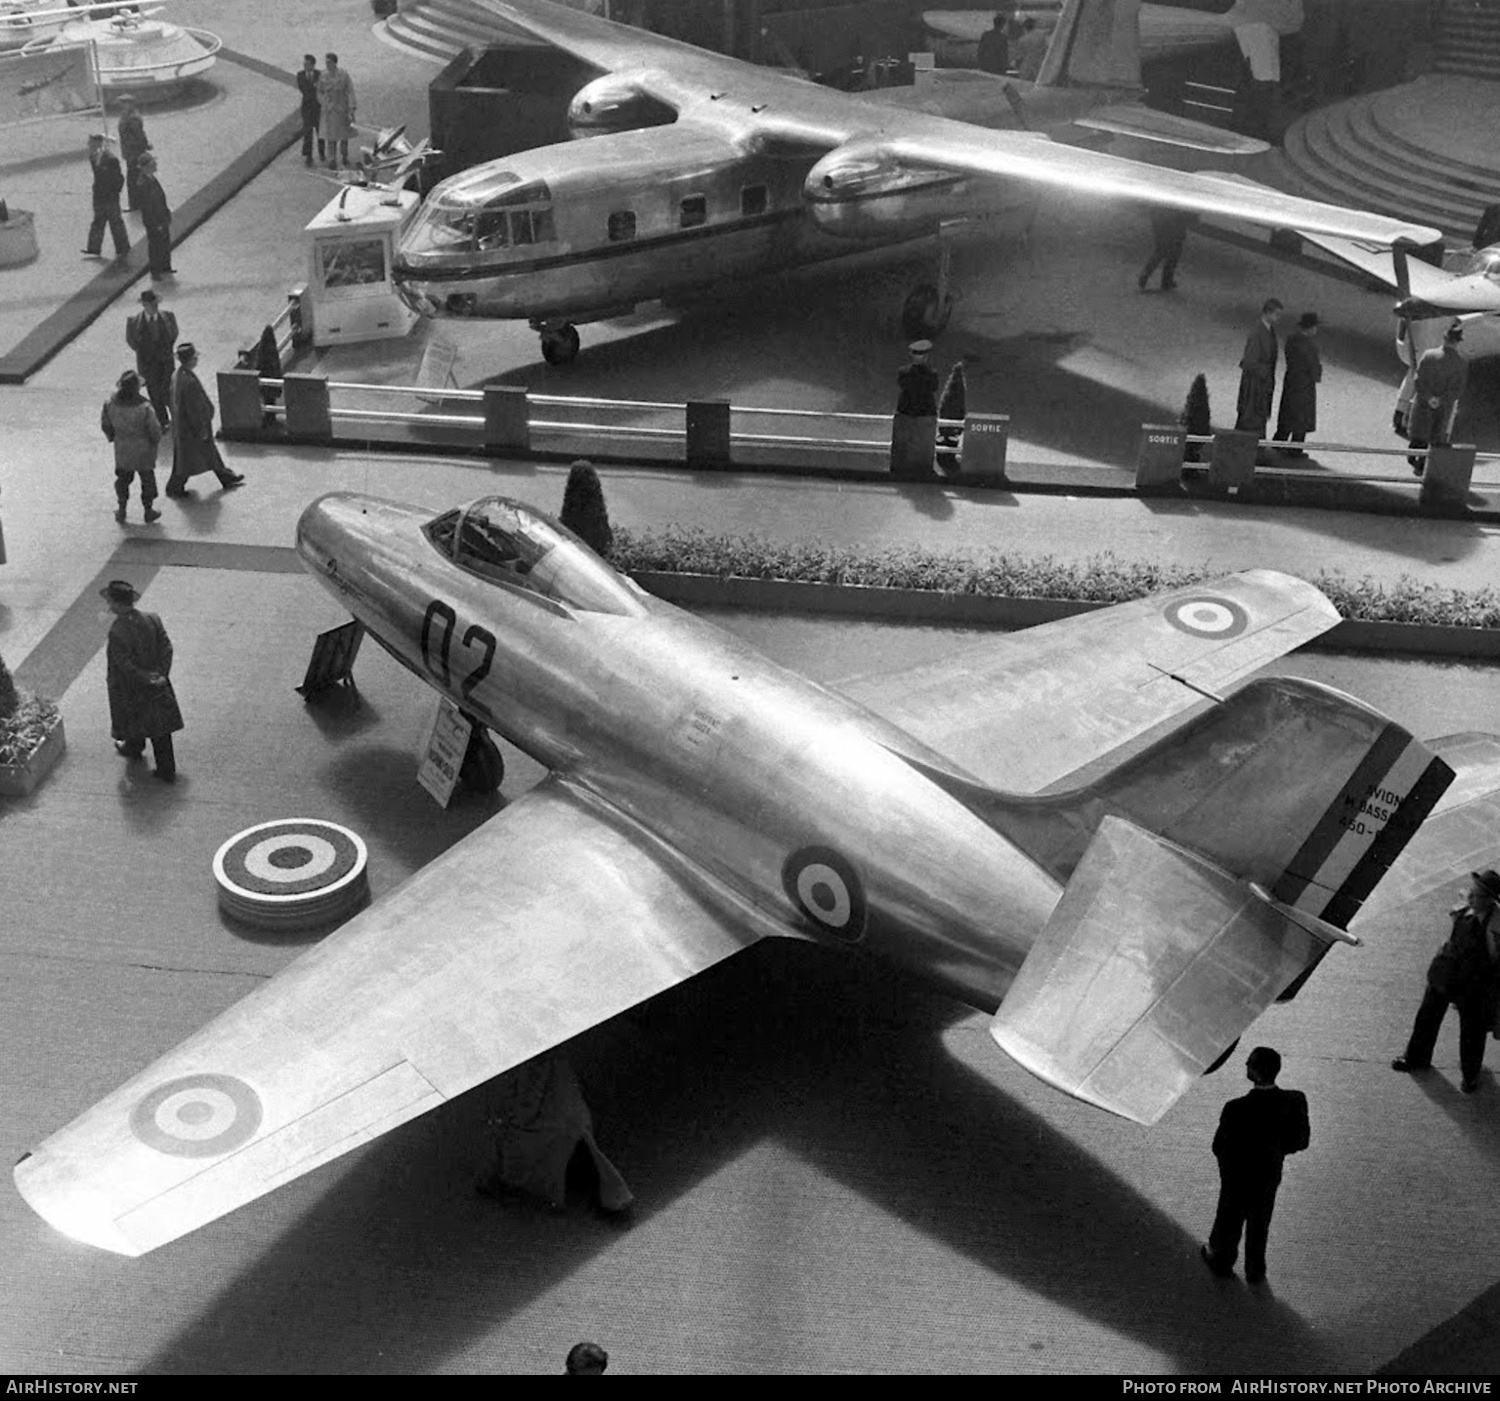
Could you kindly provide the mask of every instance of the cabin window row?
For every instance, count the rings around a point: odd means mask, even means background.
[[[708,212],[707,198],[701,194],[683,197],[679,204],[679,227],[686,229],[702,226],[707,222]],[[607,237],[610,242],[628,241],[636,237],[636,213],[630,209],[610,213],[607,223]],[[745,218],[763,214],[769,206],[769,194],[767,185],[759,184],[741,188],[740,212]]]

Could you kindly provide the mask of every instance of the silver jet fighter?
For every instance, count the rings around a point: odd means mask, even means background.
[[[1337,942],[1407,843],[1444,823],[1423,824],[1454,775],[1448,763],[1369,707],[1320,685],[1287,679],[1238,681],[1334,624],[1338,614],[1314,587],[1288,576],[1256,570],[968,646],[931,666],[824,688],[787,671],[721,631],[647,594],[544,514],[497,496],[438,514],[378,499],[335,493],[304,510],[296,544],[306,567],[412,674],[549,768],[547,779],[27,1156],[14,1169],[25,1200],[67,1235],[134,1256],[182,1235],[770,936],[809,940],[882,958],[993,1014],[992,1037],[1025,1068],[1067,1093],[1141,1123],[1154,1122]],[[1499,745],[1469,737],[1454,843],[1426,853],[1440,885],[1500,774]]]
[[[1381,244],[1432,242],[1437,229],[1243,185],[1225,176],[1168,169],[1079,144],[1126,138],[1233,154],[1244,149],[1244,139],[1141,106],[1137,0],[1067,0],[1035,86],[974,75],[906,91],[903,97],[845,93],[540,0],[473,0],[503,28],[514,28],[578,58],[601,73],[576,93],[568,113],[574,141],[523,152],[458,173],[437,185],[399,243],[392,273],[402,297],[421,315],[529,320],[550,363],[566,363],[579,353],[577,323],[621,314],[643,301],[689,297],[749,277],[938,235],[945,225],[1011,208],[1031,209],[1038,189],[1056,188]],[[935,334],[946,321],[951,302],[940,279],[911,290],[902,318],[913,334]],[[973,120],[1024,129],[990,130]]]

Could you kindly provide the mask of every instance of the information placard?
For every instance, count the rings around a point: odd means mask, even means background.
[[[417,779],[442,807],[446,809],[456,785],[472,731],[472,723],[450,701],[443,699],[439,704]]]

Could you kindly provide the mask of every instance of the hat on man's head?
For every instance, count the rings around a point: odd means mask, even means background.
[[[155,303],[159,301],[158,294],[154,289],[146,288],[139,295],[139,300],[143,302],[148,302]]]
[[[1454,319],[1444,332],[1444,340],[1451,342],[1461,340],[1464,334],[1463,322],[1458,319]]]
[[[931,341],[926,339],[919,339],[910,343],[908,347],[910,353],[914,355],[929,355],[933,348]]]
[[[1472,877],[1486,892],[1496,899],[1500,899],[1500,873],[1491,868],[1486,870],[1473,872]]]
[[[191,342],[186,341],[179,344],[176,348],[176,355],[179,361],[183,361],[191,357],[196,355],[196,346]]]
[[[89,133],[88,140],[89,145],[103,144],[109,139],[105,133],[99,132]]]
[[[1298,324],[1300,329],[1307,329],[1316,327],[1321,323],[1316,312],[1308,311],[1300,315]]]
[[[141,381],[138,372],[133,369],[127,369],[120,374],[117,380],[117,388],[124,391],[131,392],[139,389]]]
[[[157,161],[154,155],[149,152],[140,155],[136,163],[138,169],[149,170],[155,170],[157,167]]]
[[[140,598],[140,594],[132,584],[123,580],[110,580],[99,592],[101,597],[111,603],[130,604],[136,602]]]

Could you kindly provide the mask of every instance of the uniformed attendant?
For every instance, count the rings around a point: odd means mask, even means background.
[[[892,460],[892,475],[910,478],[925,478],[933,475],[936,437],[938,376],[929,363],[932,345],[928,339],[912,341],[908,348],[910,361],[898,374],[898,400],[893,421]]]
[[[1232,1275],[1243,1230],[1245,1244],[1245,1279],[1252,1284],[1263,1282],[1266,1275],[1266,1244],[1285,1156],[1305,1150],[1311,1141],[1307,1102],[1303,1092],[1281,1089],[1274,1083],[1281,1067],[1281,1055],[1270,1047],[1256,1047],[1247,1058],[1246,1073],[1254,1088],[1247,1094],[1226,1104],[1211,1147],[1219,1166],[1221,1184],[1217,1212],[1208,1244],[1200,1248],[1200,1255],[1213,1273],[1224,1278]]]
[[[107,681],[112,731],[118,753],[131,761],[142,757],[147,739],[152,743],[155,776],[165,782],[175,782],[176,768],[172,734],[184,726],[170,678],[173,656],[172,645],[158,615],[137,611],[138,591],[128,581],[112,580],[100,591],[114,616],[107,642]]]
[[[1460,1058],[1463,1092],[1472,1093],[1478,1089],[1487,1037],[1494,1025],[1500,997],[1500,932],[1496,913],[1500,898],[1500,872],[1490,869],[1473,873],[1467,901],[1451,910],[1452,933],[1429,965],[1426,991],[1420,1004],[1405,1052],[1391,1063],[1393,1069],[1404,1073],[1429,1070],[1436,1040],[1449,1005],[1457,1007],[1460,1019]]]

